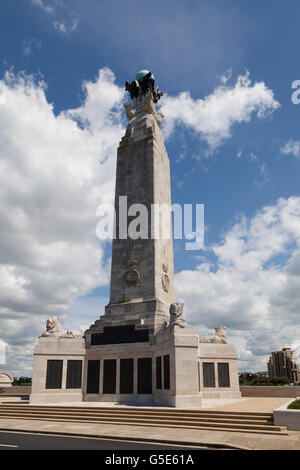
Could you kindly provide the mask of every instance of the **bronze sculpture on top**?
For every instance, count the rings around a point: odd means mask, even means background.
[[[164,116],[162,112],[156,112],[156,105],[163,94],[155,84],[155,79],[152,73],[146,70],[140,70],[137,74],[132,82],[125,81],[125,90],[129,92],[131,98],[134,103],[125,103],[124,106],[126,110],[126,114],[129,121],[133,119],[139,111],[144,111],[144,113],[153,115],[159,127]]]
[[[125,81],[125,90],[129,92],[132,100],[137,97],[141,94],[146,94],[150,92],[152,93],[154,103],[157,103],[164,94],[159,90],[158,86],[154,86],[155,82],[155,78],[151,72],[146,70],[142,70],[136,75],[135,79],[131,82]]]

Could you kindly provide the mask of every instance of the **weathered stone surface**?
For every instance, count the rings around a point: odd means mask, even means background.
[[[119,215],[119,196],[127,196],[127,203],[128,207],[135,203],[143,204],[147,207],[149,216],[148,221],[148,240],[141,239],[133,240],[129,238],[123,240],[119,238],[113,241],[112,256],[110,304],[119,304],[139,299],[143,301],[156,299],[169,304],[174,301],[174,275],[172,237],[168,240],[156,239],[151,239],[151,204],[167,204],[171,207],[170,176],[169,160],[160,130],[152,114],[141,113],[136,115],[135,119],[129,123],[126,133],[126,150],[120,145],[118,153],[115,197],[115,204],[117,217],[116,224],[116,234],[120,234]],[[139,275],[139,281],[135,284],[126,283],[126,277],[129,268],[128,264],[134,260],[136,264],[135,268]],[[168,278],[168,282],[163,283],[164,278]],[[167,272],[163,269],[167,267]]]

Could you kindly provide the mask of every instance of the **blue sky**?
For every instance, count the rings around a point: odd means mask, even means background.
[[[82,98],[81,81],[93,79],[100,67],[107,66],[115,73],[117,82],[121,87],[125,80],[132,78],[136,70],[145,67],[153,69],[161,90],[172,95],[188,89],[194,98],[200,98],[212,92],[219,82],[219,77],[231,68],[234,77],[248,69],[252,81],[263,81],[273,90],[282,107],[268,120],[234,126],[233,137],[221,147],[211,159],[205,159],[199,138],[181,128],[180,139],[174,138],[167,144],[172,163],[173,201],[195,201],[195,194],[198,201],[207,203],[207,224],[217,224],[210,236],[217,237],[226,223],[231,223],[233,213],[240,211],[252,216],[259,205],[269,203],[280,196],[287,197],[298,193],[298,162],[293,160],[286,164],[286,158],[280,157],[280,143],[297,136],[299,116],[299,108],[291,103],[291,83],[298,77],[296,47],[299,37],[297,14],[299,7],[296,2],[251,2],[184,2],[151,2],[150,23],[148,12],[149,6],[146,2],[98,1],[87,1],[85,5],[77,1],[59,3],[58,21],[79,20],[76,30],[68,34],[58,34],[52,24],[54,18],[29,1],[2,1],[1,28],[1,65],[2,73],[9,67],[29,73],[41,73],[47,83],[47,99],[54,104],[56,113],[77,106]],[[248,158],[253,152],[266,167],[271,181],[264,181],[257,166]],[[32,44],[32,55],[26,58],[22,52],[22,42],[35,40],[42,45]],[[177,188],[176,180],[189,170],[188,187]],[[188,157],[177,163],[183,148],[183,139]],[[237,160],[236,155],[241,148],[244,158]],[[222,211],[216,214],[221,199]],[[258,187],[253,183],[255,179],[260,183]]]
[[[175,241],[175,268],[177,275],[178,297],[186,303],[186,316],[200,332],[211,331],[220,321],[227,325],[241,356],[241,369],[264,370],[267,356],[272,350],[290,346],[297,347],[300,330],[298,284],[300,271],[299,250],[299,175],[300,165],[299,128],[300,106],[291,103],[292,82],[300,78],[297,56],[300,6],[297,1],[181,1],[169,0],[148,2],[89,0],[2,0],[0,8],[0,80],[10,71],[7,87],[15,100],[15,114],[4,105],[2,112],[4,135],[0,156],[4,161],[8,155],[20,164],[31,161],[30,144],[17,135],[31,135],[27,127],[39,121],[37,114],[50,113],[45,126],[37,130],[41,144],[40,153],[47,147],[56,150],[55,132],[50,136],[51,123],[64,117],[67,130],[71,126],[70,110],[75,110],[76,117],[91,119],[88,97],[101,107],[103,92],[91,94],[82,88],[83,82],[100,84],[98,71],[107,67],[115,77],[109,111],[113,116],[108,124],[94,123],[95,132],[85,137],[89,130],[82,125],[87,152],[92,148],[91,155],[78,156],[78,170],[85,172],[84,163],[91,158],[91,169],[97,159],[97,146],[104,134],[103,166],[96,175],[100,186],[102,177],[110,192],[113,188],[115,153],[126,122],[124,112],[120,116],[121,90],[126,80],[132,80],[138,70],[144,68],[152,71],[161,90],[167,95],[164,103],[168,123],[171,98],[175,99],[177,113],[173,131],[165,135],[171,166],[173,203],[205,203],[205,250],[190,252],[184,251],[184,242]],[[55,184],[43,176],[45,194],[36,190],[40,168],[36,162],[36,170],[27,176],[28,194],[37,195],[28,201],[16,185],[23,181],[16,177],[3,195],[3,201],[14,201],[13,209],[23,211],[28,220],[16,240],[8,248],[7,241],[1,245],[3,276],[10,279],[11,297],[0,294],[3,320],[0,338],[8,344],[8,367],[15,375],[31,368],[31,354],[34,341],[49,313],[62,312],[63,321],[77,328],[87,326],[99,316],[108,300],[107,267],[110,255],[110,245],[99,247],[100,274],[94,260],[86,264],[86,277],[64,282],[65,292],[77,289],[78,295],[51,299],[45,294],[47,283],[40,287],[39,276],[59,268],[48,260],[50,243],[63,241],[69,250],[76,237],[62,231],[63,235],[52,239],[41,222],[40,202],[55,193]],[[222,96],[232,93],[237,95],[238,76],[247,77],[251,82],[241,88],[252,93],[251,103],[247,95],[239,113],[217,102],[219,107],[215,112],[220,124],[213,136],[217,144],[208,144],[211,128],[205,133],[200,114],[206,115],[198,101],[214,95],[218,89]],[[15,255],[29,238],[48,269],[42,264],[26,265],[25,254]],[[26,86],[20,82],[20,71],[31,90],[37,90],[39,79],[46,84],[41,94],[25,104]],[[181,118],[182,92],[188,92],[193,106],[193,123],[189,120],[190,104],[185,102],[185,117]],[[95,213],[96,201],[91,196],[82,207]],[[72,146],[65,141],[66,163],[72,164]],[[229,113],[230,125],[224,138],[222,123],[223,114],[225,123]],[[20,294],[15,291],[21,284],[24,289],[16,306],[13,299]],[[64,188],[66,196],[74,199],[73,189],[68,193],[70,181]],[[17,173],[7,163],[5,169],[11,176]],[[56,203],[63,206],[65,202],[62,192]],[[16,331],[13,336],[4,333],[10,326]],[[90,235],[78,228],[78,234],[89,239]],[[49,232],[59,233],[59,221]],[[65,264],[71,252],[62,250]],[[78,223],[78,214],[70,222],[70,227]],[[93,281],[87,281],[89,268],[93,273]],[[11,221],[17,213],[12,211],[7,216]],[[258,94],[256,82],[264,86]],[[249,263],[249,273],[244,272],[245,263]],[[33,117],[34,102],[39,104]],[[19,357],[18,364],[12,359],[13,355]],[[53,162],[50,153],[45,162]],[[105,158],[111,158],[106,169]],[[24,115],[18,115],[24,105]],[[13,133],[15,140],[6,138]],[[5,233],[5,219],[1,218]]]

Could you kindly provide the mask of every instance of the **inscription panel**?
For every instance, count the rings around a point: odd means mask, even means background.
[[[115,344],[130,343],[149,342],[149,330],[147,329],[136,330],[134,325],[130,325],[128,326],[104,327],[103,333],[91,333],[91,345],[98,345]]]
[[[169,390],[170,388],[170,357],[169,355],[165,355],[163,358],[164,370],[164,388],[165,390]]]
[[[116,359],[111,359],[107,360],[104,360],[103,379],[103,393],[106,394],[115,394],[116,392]]]
[[[96,393],[97,394],[99,393],[100,379],[100,360],[89,360],[88,363],[87,384],[87,393],[90,394]]]
[[[214,388],[215,386],[215,370],[214,363],[203,363],[203,383],[204,387],[209,387]]]
[[[229,363],[218,363],[218,381],[219,387],[230,387],[230,380],[229,367]]]
[[[67,363],[67,375],[66,388],[69,389],[80,389],[82,385],[82,360],[68,360]]]
[[[138,361],[138,393],[141,394],[151,394],[152,392],[152,358],[139,358]]]
[[[123,394],[131,394],[133,393],[134,381],[134,360],[132,359],[121,359],[120,362],[120,393]]]
[[[156,389],[161,390],[162,388],[162,358],[160,357],[156,357]]]
[[[46,384],[45,388],[48,389],[61,389],[62,385],[63,360],[47,360],[46,382]]]

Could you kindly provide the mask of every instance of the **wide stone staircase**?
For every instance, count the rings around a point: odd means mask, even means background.
[[[239,412],[208,410],[161,408],[124,406],[40,406],[24,404],[0,404],[0,419],[20,419],[65,422],[126,425],[160,427],[216,430],[255,433],[284,435],[288,434],[286,427],[273,425],[273,413],[251,412]]]

